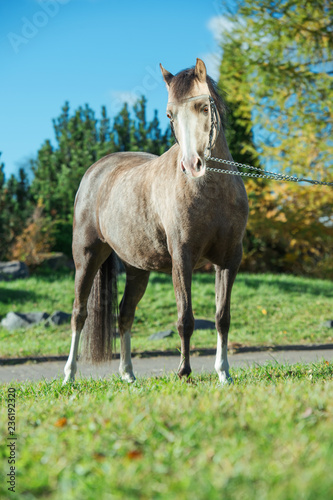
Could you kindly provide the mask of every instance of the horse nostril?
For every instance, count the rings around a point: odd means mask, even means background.
[[[200,158],[197,159],[196,170],[199,171],[200,171],[202,164],[202,162]]]

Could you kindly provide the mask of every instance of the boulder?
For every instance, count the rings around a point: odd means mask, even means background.
[[[8,281],[17,279],[26,278],[29,276],[29,272],[28,268],[24,262],[16,261],[11,261],[9,262],[0,262],[0,281]]]
[[[52,325],[61,325],[67,323],[69,323],[71,319],[71,314],[66,313],[62,311],[56,311],[47,319],[46,324],[47,326]]]
[[[196,319],[195,322],[194,330],[215,330],[216,328],[215,322],[209,320],[201,319]]]
[[[73,260],[68,258],[64,253],[60,252],[55,252],[51,253],[43,253],[39,254],[40,263],[39,263],[38,267],[46,268],[53,271],[56,271],[63,268],[74,269],[74,265]]]
[[[215,324],[213,321],[202,319],[196,319],[194,329],[197,330],[215,330],[216,328]],[[162,331],[152,334],[149,338],[149,340],[160,340],[171,336],[175,333],[174,332],[173,330],[165,330],[167,331]]]
[[[49,314],[45,312],[32,312],[28,313],[22,313],[21,316],[24,316],[29,323],[32,324],[37,324],[42,322],[48,319],[49,318]]]
[[[167,331],[163,331],[157,332],[153,334],[149,337],[149,340],[158,340],[163,339],[169,337],[170,337],[174,334],[173,330],[165,330]]]
[[[35,324],[41,323],[46,320],[50,316],[44,312],[21,313],[13,312],[9,312],[6,317],[2,319],[1,324],[5,329],[12,331],[21,328],[28,328]]]
[[[25,328],[30,326],[30,324],[23,314],[13,312],[9,312],[1,321],[1,326],[11,331],[11,330],[15,330],[21,328]]]
[[[44,312],[21,313],[13,312],[9,312],[6,316],[1,322],[1,326],[9,330],[15,330],[21,328],[27,328],[33,325],[41,322],[46,320],[50,316]]]

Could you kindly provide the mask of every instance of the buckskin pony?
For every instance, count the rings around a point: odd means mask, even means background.
[[[217,346],[215,368],[222,384],[231,382],[227,353],[231,291],[242,257],[242,241],[247,221],[248,211],[247,196],[242,179],[237,176],[219,174],[208,170],[210,161],[204,157],[209,154],[215,157],[232,160],[224,134],[225,106],[214,82],[207,74],[204,62],[197,58],[196,66],[173,75],[161,66],[162,73],[168,92],[167,114],[177,142],[161,156],[140,152],[120,152],[108,155],[91,166],[83,177],[75,199],[73,234],[73,253],[76,270],[75,281],[75,296],[72,315],[72,341],[69,357],[65,367],[65,382],[74,380],[80,335],[84,332],[82,351],[83,359],[97,363],[111,360],[116,327],[117,296],[116,292],[117,258],[121,259],[126,271],[126,286],[119,308],[118,322],[120,337],[120,375],[129,382],[135,381],[131,358],[131,331],[136,307],[145,292],[151,271],[171,272],[178,313],[177,327],[181,341],[181,355],[178,373],[180,377],[190,375],[190,339],[194,329],[194,319],[191,300],[192,271],[209,262],[216,267],[216,312]]]

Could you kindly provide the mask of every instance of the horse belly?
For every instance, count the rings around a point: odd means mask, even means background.
[[[103,231],[106,241],[116,252],[120,259],[131,266],[149,271],[157,270],[161,271],[170,272],[172,267],[171,257],[168,251],[165,232],[154,223],[150,222],[145,218],[139,216],[131,217],[127,214],[119,212],[113,216],[108,229]]]
[[[172,266],[171,257],[166,248],[156,242],[156,240],[152,240],[141,233],[136,235],[132,233],[121,238],[121,242],[117,239],[110,239],[109,244],[116,252],[122,261],[134,267],[149,271],[158,271],[171,272]]]

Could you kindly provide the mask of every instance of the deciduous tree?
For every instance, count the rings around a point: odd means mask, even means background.
[[[258,158],[272,169],[315,179],[333,181],[332,170],[333,147],[332,134],[333,102],[333,4],[326,0],[315,0],[309,3],[298,0],[273,1],[269,0],[245,0],[239,3],[238,11],[229,16],[228,30],[224,30],[222,43],[223,57],[221,68],[221,81],[228,94],[227,99],[232,112],[231,135],[230,145],[234,156],[240,151],[254,163]],[[330,249],[333,245],[333,199],[331,187],[298,186],[289,184],[265,183],[246,182],[250,204],[250,215],[245,245],[246,251],[245,264],[251,262],[252,268],[263,266],[277,270],[333,274],[333,263]]]

